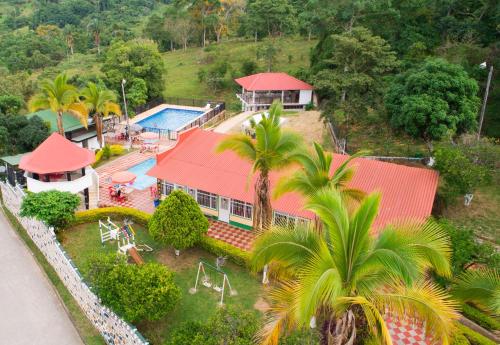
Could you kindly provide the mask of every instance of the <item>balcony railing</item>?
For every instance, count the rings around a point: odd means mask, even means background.
[[[86,175],[80,177],[76,179],[69,181],[63,181],[46,182],[34,179],[30,176],[27,176],[27,189],[32,192],[36,193],[45,191],[54,190],[70,192],[75,194],[82,191],[87,188],[91,187],[94,182],[94,174],[98,174],[91,168],[86,168]]]
[[[256,95],[254,100],[252,93],[245,93],[243,94],[237,94],[238,98],[239,98],[244,102],[249,105],[254,104],[264,105],[268,105],[272,104],[274,100],[282,101],[282,97],[281,93],[276,93],[268,95]],[[299,104],[299,97],[285,93],[285,95],[283,98],[283,104]]]

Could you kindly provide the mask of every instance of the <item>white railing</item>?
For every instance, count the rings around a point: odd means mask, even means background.
[[[102,304],[98,297],[92,292],[91,288],[85,283],[81,274],[61,245],[57,240],[53,229],[48,227],[43,223],[35,219],[20,216],[19,213],[24,193],[21,188],[11,186],[7,183],[0,182],[0,188],[5,206],[18,220],[27,232],[30,237],[57,273],[59,277],[89,320],[102,335],[107,344],[120,345],[147,345],[148,343],[137,330],[119,317],[111,310]]]

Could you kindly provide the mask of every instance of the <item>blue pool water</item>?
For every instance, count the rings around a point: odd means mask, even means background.
[[[155,184],[156,182],[156,178],[146,175],[146,172],[155,166],[156,162],[154,158],[149,159],[144,161],[128,169],[131,172],[137,175],[136,179],[132,185],[132,187],[139,190],[143,190]]]
[[[180,109],[167,108],[146,118],[137,122],[140,126],[144,127],[164,129],[171,130],[176,130],[182,127],[198,117],[204,113],[203,111],[188,110]]]

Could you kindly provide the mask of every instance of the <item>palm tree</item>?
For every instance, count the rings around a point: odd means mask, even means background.
[[[269,173],[274,170],[280,170],[290,165],[293,161],[294,155],[301,142],[301,138],[298,134],[288,131],[283,130],[280,126],[280,116],[283,110],[281,103],[275,101],[269,111],[269,116],[263,118],[255,127],[256,140],[254,140],[243,134],[232,135],[221,141],[216,149],[217,152],[222,152],[228,150],[232,151],[242,158],[252,163],[252,167],[249,178],[258,173],[257,181],[254,186],[255,194],[254,198],[253,225],[253,229],[257,231],[265,230],[271,225],[272,217],[272,209],[271,205]]]
[[[323,231],[319,232],[309,227],[299,227],[292,231],[287,228],[275,227],[259,236],[255,242],[250,261],[253,270],[259,270],[270,262],[281,277],[269,293],[271,306],[266,315],[266,324],[258,335],[262,344],[277,344],[281,333],[293,328],[307,327],[313,317],[321,322],[321,330],[325,343],[338,345],[352,344],[357,337],[364,339],[372,337],[382,344],[392,344],[384,317],[387,313],[399,317],[409,317],[425,321],[428,332],[447,345],[453,326],[453,320],[457,318],[456,305],[440,288],[424,279],[425,271],[432,268],[440,275],[450,276],[450,242],[444,231],[433,222],[422,224],[402,223],[398,226],[388,226],[375,238],[371,236],[373,222],[379,211],[380,196],[377,192],[366,196],[354,212],[349,212],[339,191],[333,188],[321,190],[312,197],[305,207],[317,214],[323,224]]]
[[[79,95],[75,86],[72,85],[67,82],[67,76],[64,74],[59,74],[53,81],[47,80],[41,82],[40,87],[41,92],[35,95],[30,99],[28,107],[31,112],[32,112],[42,109],[49,109],[57,114],[57,122],[58,132],[64,137],[64,130],[62,116],[64,112],[68,112],[78,118],[83,125],[87,128],[88,120],[88,111],[84,104],[79,99]]]
[[[117,115],[121,115],[121,107],[116,103],[117,97],[113,91],[98,86],[92,82],[88,82],[87,87],[82,90],[82,95],[84,98],[84,103],[93,116],[96,127],[97,136],[100,147],[102,147],[102,135],[103,129],[102,118],[107,116],[111,113]]]
[[[453,295],[458,299],[464,302],[472,302],[482,309],[497,315],[500,315],[500,273],[495,269],[480,269],[467,271],[459,276],[453,288]]]
[[[314,155],[308,151],[304,151],[296,155],[296,161],[300,164],[301,168],[291,176],[284,177],[279,180],[273,192],[273,198],[277,199],[284,194],[295,191],[307,197],[326,187],[332,187],[340,191],[344,201],[349,202],[360,202],[366,193],[358,189],[348,187],[347,184],[351,181],[356,169],[350,164],[352,160],[363,155],[365,152],[359,152],[351,156],[344,162],[331,174],[332,168],[333,156],[330,152],[325,152],[322,146],[314,141]]]

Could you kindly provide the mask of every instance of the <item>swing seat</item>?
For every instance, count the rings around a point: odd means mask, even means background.
[[[209,279],[208,278],[204,278],[206,279],[203,279],[202,283],[205,287],[209,288],[213,286],[212,285]]]
[[[222,288],[216,285],[214,285],[213,287],[213,291],[214,290],[218,292],[221,292],[222,290]]]

